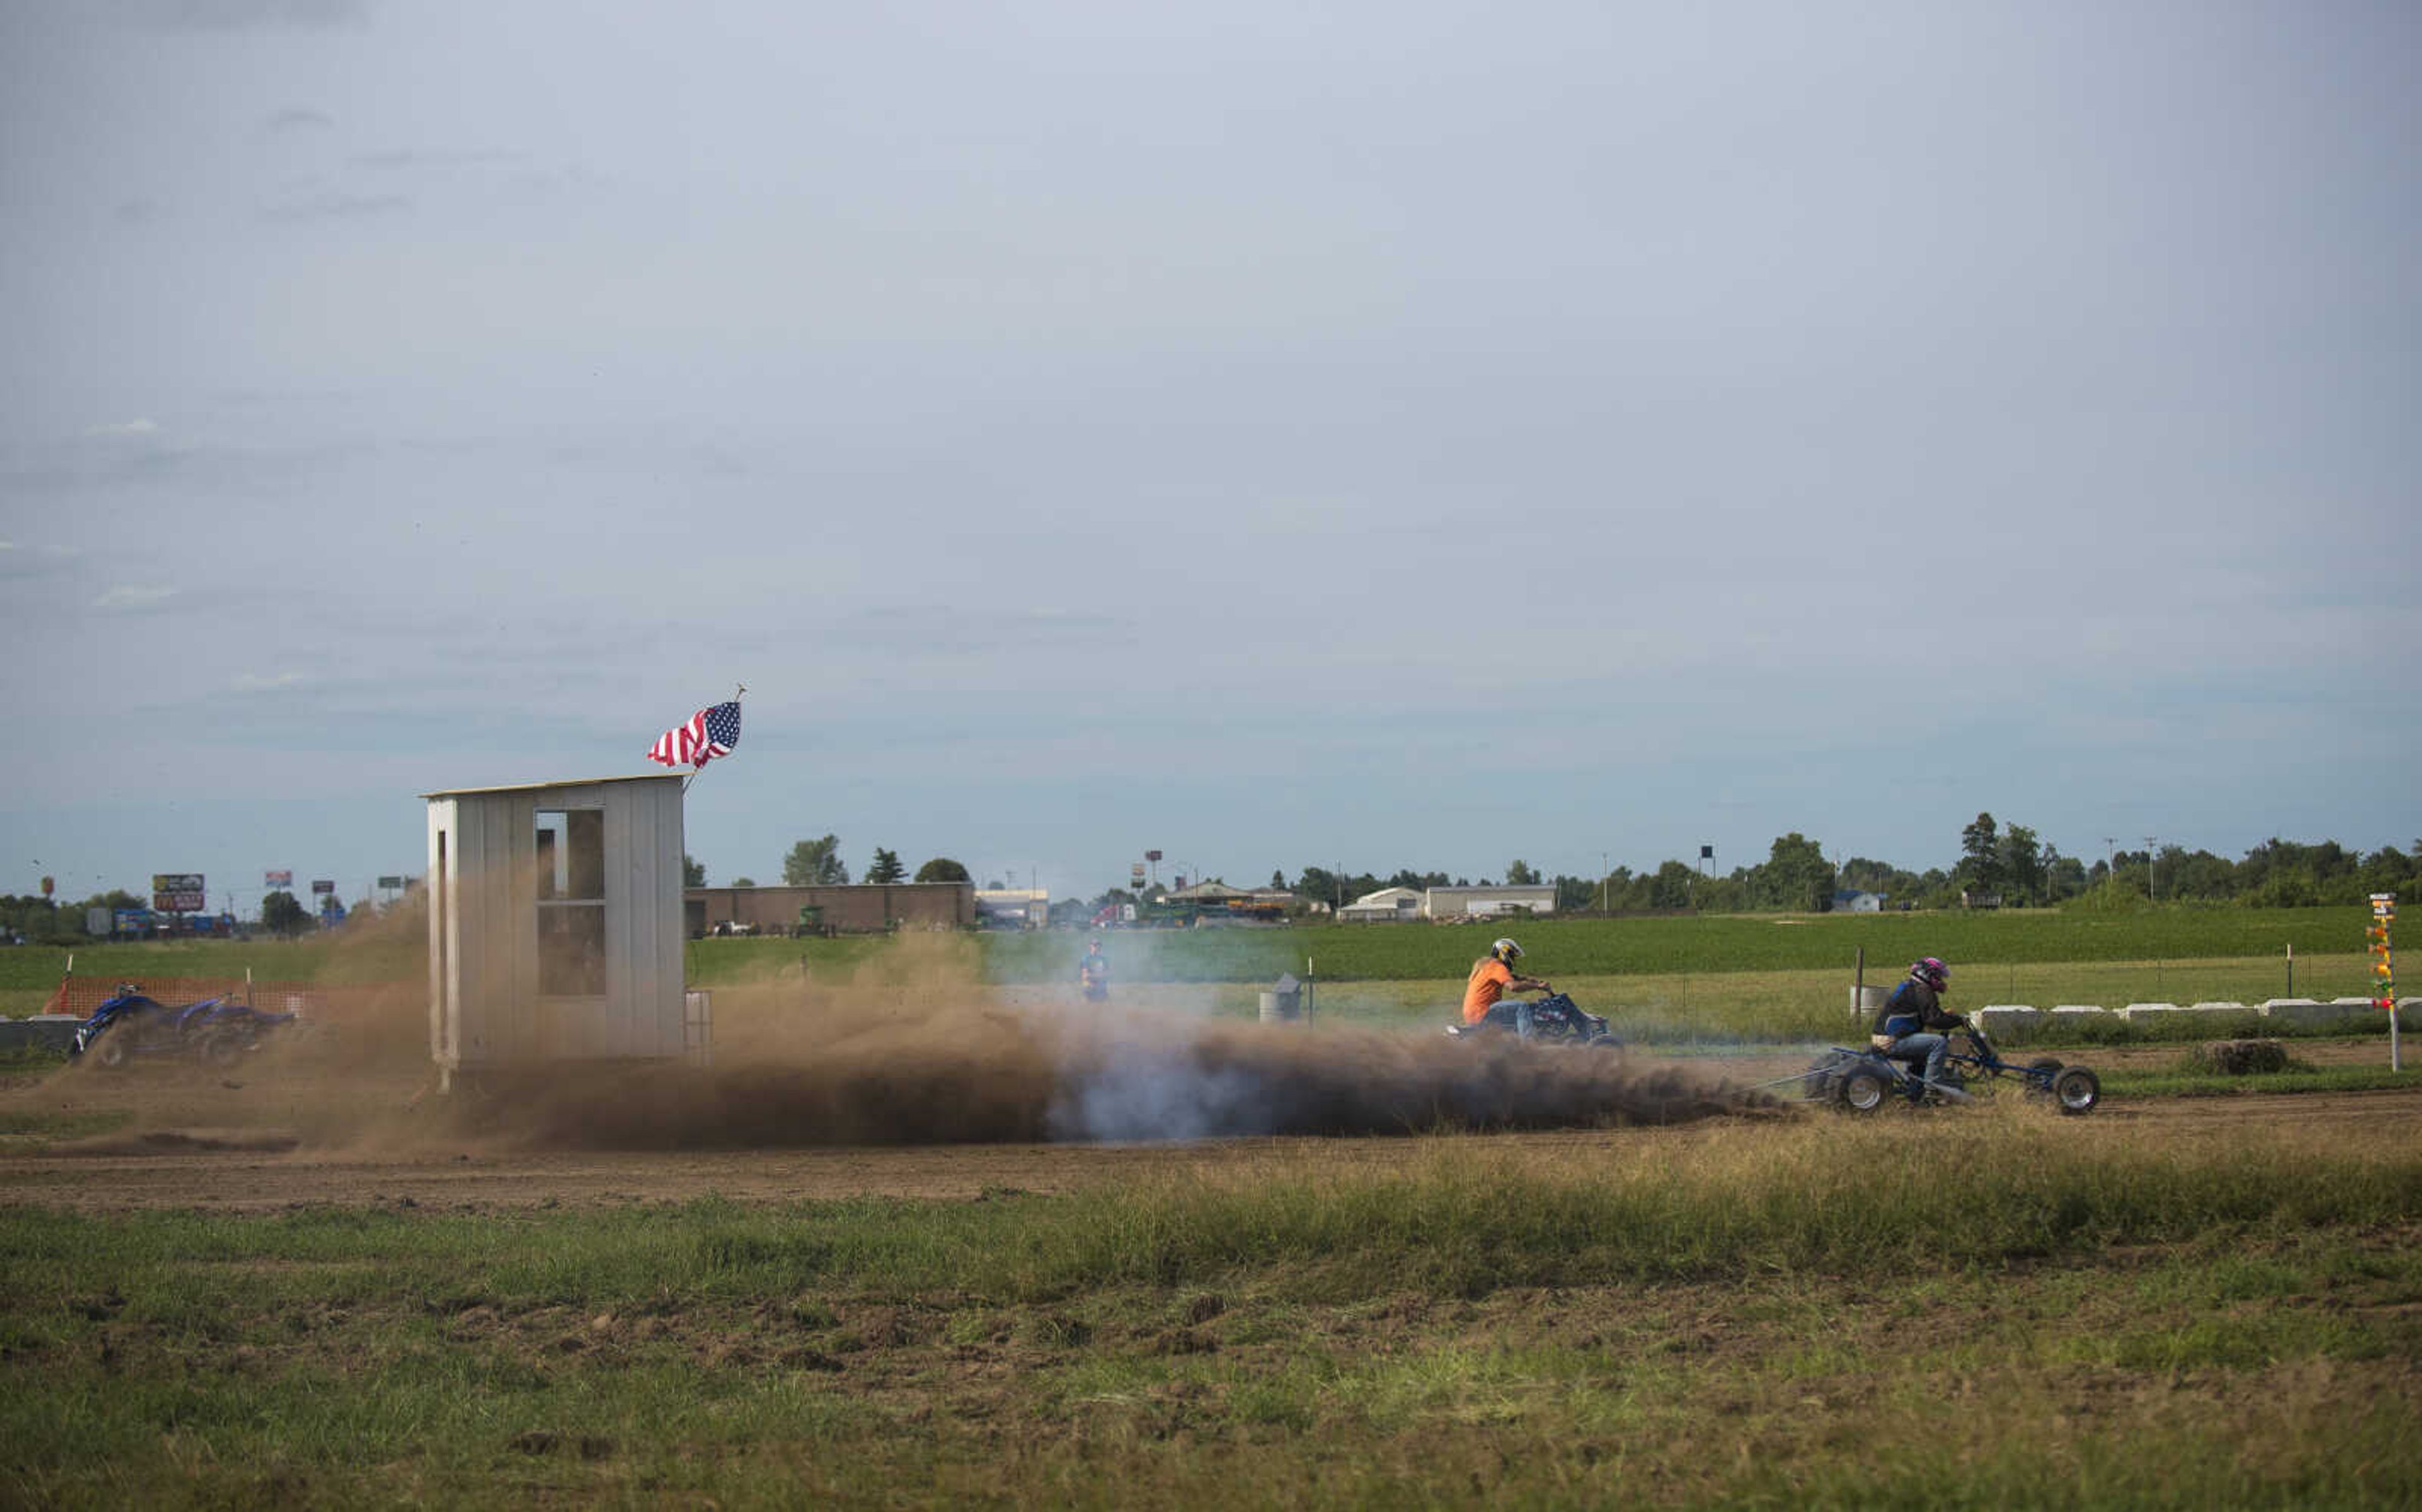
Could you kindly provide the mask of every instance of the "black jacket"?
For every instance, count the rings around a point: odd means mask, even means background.
[[[1937,993],[1928,986],[1913,978],[1905,978],[1891,994],[1871,1025],[1871,1033],[1878,1035],[1892,1034],[1886,1023],[1895,1017],[1914,1019],[1917,1024],[1916,1032],[1940,1032],[1964,1026],[1964,1021],[1942,1008]]]

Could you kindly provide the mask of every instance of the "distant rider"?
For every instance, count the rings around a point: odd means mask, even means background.
[[[1893,1060],[1922,1066],[1922,1077],[1926,1083],[1939,1084],[1949,1044],[1944,1031],[1965,1028],[1964,1020],[1942,1008],[1939,995],[1948,990],[1949,969],[1941,959],[1928,957],[1912,964],[1908,977],[1895,987],[1871,1026],[1871,1042],[1875,1049]]]
[[[1529,1039],[1533,1031],[1532,1003],[1518,1000],[1509,1004],[1502,1001],[1507,992],[1553,992],[1548,981],[1516,974],[1513,965],[1524,953],[1511,938],[1496,940],[1487,955],[1473,963],[1461,1012],[1467,1028],[1492,1022],[1502,1027],[1510,1023],[1519,1037]]]
[[[1090,942],[1086,953],[1079,962],[1078,979],[1084,997],[1091,1002],[1106,1001],[1109,972],[1109,966],[1100,940]]]

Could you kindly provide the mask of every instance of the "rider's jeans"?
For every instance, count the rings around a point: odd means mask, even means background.
[[[1534,1022],[1533,1001],[1524,997],[1499,1001],[1488,1011],[1483,1021],[1502,1026],[1510,1021],[1518,1037],[1525,1040],[1533,1037]]]
[[[1931,1082],[1939,1080],[1949,1043],[1945,1036],[1932,1033],[1919,1033],[1902,1036],[1895,1041],[1888,1054],[1894,1059],[1904,1062],[1914,1062],[1923,1059],[1923,1079]]]

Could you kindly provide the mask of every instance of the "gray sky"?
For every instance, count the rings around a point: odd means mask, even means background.
[[[775,879],[792,840],[837,832],[855,872],[877,845],[1090,895],[1146,849],[1239,883],[1307,865],[1588,872],[1716,849],[1726,868],[1798,829],[1842,856],[1946,865],[1979,809],[2089,858],[2149,835],[2233,855],[2273,834],[2374,848],[2419,835],[2415,477],[2422,475],[2421,11],[2407,4],[1219,5],[379,4],[376,0],[0,1],[0,583],[19,634],[7,664],[1,892],[55,873],[68,896],[195,869],[248,912],[270,866],[364,885],[423,866],[422,790],[637,772],[658,731],[747,681],[746,738],[689,795],[688,844],[715,879]]]

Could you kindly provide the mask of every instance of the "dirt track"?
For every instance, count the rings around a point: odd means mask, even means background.
[[[1333,1083],[1340,1058],[1292,1037],[1273,1052],[1248,1027],[1211,1034],[1221,1068],[1305,1080],[1291,1095],[1323,1098],[1292,1115],[1339,1119],[1344,1133],[1115,1141],[997,1137],[1044,1126],[1017,1096],[1033,1068],[1017,1065],[1023,1039],[983,1045],[978,1059],[917,1057],[889,1037],[832,1057],[862,1095],[844,1107],[819,1078],[760,1059],[684,1098],[646,1098],[628,1086],[573,1087],[552,1100],[504,1108],[426,1096],[427,1070],[410,1055],[290,1055],[223,1077],[168,1065],[112,1076],[78,1067],[0,1084],[0,1202],[103,1211],[173,1206],[257,1212],[301,1205],[408,1205],[442,1211],[679,1200],[713,1193],[750,1202],[872,1195],[967,1199],[999,1191],[1054,1192],[1171,1172],[1256,1163],[1386,1166],[1411,1158],[1422,1143],[1370,1125],[1369,1087],[1434,1098],[1435,1046],[1407,1044],[1397,1064],[1378,1064],[1368,1042],[1342,1060],[1358,1083],[1342,1095]],[[1488,1085],[1519,1125],[1524,1099],[1541,1099],[1539,1122],[1612,1122],[1619,1127],[1513,1129],[1476,1136],[1546,1162],[1631,1158],[1740,1122],[1791,1116],[1736,1090],[1802,1067],[1800,1055],[1692,1065],[1633,1055],[1619,1071],[1602,1062],[1572,1074],[1558,1065]],[[2096,1130],[2132,1129],[2168,1141],[2252,1123],[2340,1127],[2351,1141],[2406,1142],[2422,1124],[2422,1085],[2395,1091],[2109,1101],[2089,1119]],[[2300,1048],[2304,1059],[2325,1062],[2375,1060],[2383,1047],[2353,1043]],[[2177,1050],[2096,1052],[2096,1065],[2176,1059]],[[809,1120],[798,1139],[756,1139],[776,1115]],[[76,1139],[72,1130],[115,1120],[111,1132]]]

